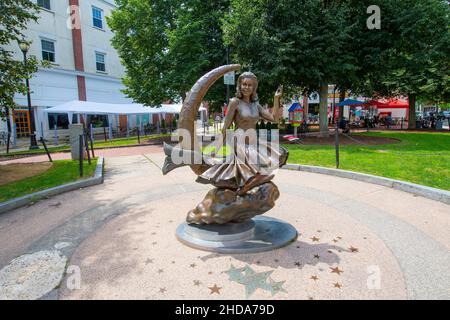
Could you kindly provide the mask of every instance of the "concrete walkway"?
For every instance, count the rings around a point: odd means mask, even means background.
[[[26,268],[23,263],[10,264],[11,260],[26,253],[43,252],[47,254],[42,265],[55,258],[47,252],[57,252],[68,259],[68,268],[59,289],[46,294],[43,298],[56,299],[331,299],[450,299],[450,275],[450,206],[389,188],[336,177],[295,171],[279,170],[274,181],[282,193],[275,206],[267,215],[287,221],[297,229],[300,235],[296,242],[282,249],[259,254],[219,255],[192,249],[178,242],[175,237],[175,228],[184,220],[186,213],[201,201],[210,187],[194,183],[196,176],[187,168],[178,169],[163,177],[160,170],[164,156],[156,146],[152,149],[128,150],[135,155],[111,157],[104,153],[106,171],[104,184],[60,195],[0,216],[0,267]],[[34,274],[29,267],[27,272],[16,269],[21,284]],[[6,290],[9,282],[0,283],[0,294]],[[79,286],[74,286],[74,277],[79,274]]]

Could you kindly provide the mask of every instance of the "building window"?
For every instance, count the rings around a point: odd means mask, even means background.
[[[39,6],[48,10],[51,10],[50,1],[51,0],[37,0],[37,2],[38,6]]]
[[[102,15],[103,13],[101,9],[94,7],[92,7],[93,21],[93,26],[98,28],[103,29],[103,24]]]
[[[105,59],[105,54],[96,52],[95,54],[96,58],[96,70],[102,72],[106,72]]]
[[[69,121],[68,114],[64,113],[49,113],[48,116],[49,129],[51,130],[55,128],[55,124],[57,128],[58,129],[68,129],[69,125]]]
[[[55,49],[54,42],[52,41],[45,40],[41,40],[42,52],[42,56],[43,60],[49,61],[51,62],[55,62]]]

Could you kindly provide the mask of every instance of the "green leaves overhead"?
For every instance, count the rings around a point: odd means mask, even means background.
[[[317,0],[286,0],[282,1],[254,0],[247,1],[233,0],[231,11],[224,20],[225,41],[231,45],[235,53],[234,58],[260,77],[260,96],[264,102],[270,102],[273,92],[280,83],[284,83],[290,92],[307,91],[311,92],[318,89],[320,82],[331,83],[338,83],[343,76],[350,77],[356,71],[355,59],[346,49],[346,45],[351,38],[352,24],[346,21],[350,9],[344,5],[334,2],[327,4],[323,1]]]
[[[18,45],[17,41],[23,38],[23,31],[30,20],[38,20],[36,15],[38,8],[35,4],[28,0],[2,0],[0,3],[0,92],[0,117],[4,119],[6,108],[15,108],[14,95],[18,93],[26,94],[27,89],[24,83],[24,78],[31,78],[32,74],[37,71],[37,66],[38,62],[34,57],[30,57],[27,64],[25,66],[22,60],[18,61],[13,59],[13,53],[5,49],[7,44]]]
[[[149,105],[157,105],[167,100],[176,100],[185,96],[197,79],[210,70],[226,63],[226,50],[222,40],[221,19],[228,8],[228,1],[221,0],[212,2],[197,0],[184,1],[172,0],[157,1],[117,0],[118,8],[108,20],[108,24],[115,33],[113,44],[118,51],[127,70],[124,82],[127,87],[125,93],[137,101]],[[210,89],[206,99],[215,107],[222,106],[224,102],[225,85],[218,83]]]
[[[442,100],[449,100],[449,8],[445,1],[437,0],[327,0],[224,0],[212,1],[190,0],[186,1],[176,0],[117,0],[118,9],[114,11],[108,22],[115,34],[113,44],[117,49],[127,70],[124,81],[127,87],[126,93],[137,101],[150,105],[157,105],[168,99],[174,100],[184,96],[198,78],[211,69],[226,63],[226,48],[230,47],[231,57],[230,62],[243,64],[243,71],[250,70],[258,76],[261,103],[271,103],[278,84],[284,84],[285,94],[318,91],[320,84],[334,84],[358,94],[391,96],[412,94]],[[210,90],[206,98],[214,108],[219,108],[225,101],[225,86],[219,80]],[[381,13],[381,29],[369,29],[366,24],[369,17],[367,9],[370,5],[379,5]]]

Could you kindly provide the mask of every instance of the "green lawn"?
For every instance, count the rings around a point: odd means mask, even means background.
[[[450,190],[450,133],[421,133],[399,132],[374,132],[361,134],[366,135],[399,139],[401,143],[374,146],[358,145],[340,145],[340,169],[361,172],[410,182],[447,190]],[[290,154],[288,162],[302,164],[335,168],[335,146],[284,145],[289,149]]]
[[[138,145],[138,138],[136,137],[129,137],[131,138],[126,138],[116,139],[105,142],[102,140],[98,141],[94,141],[94,148],[102,148],[116,146]],[[171,134],[162,134],[158,135],[146,136],[140,137],[141,144],[145,144],[146,140],[158,138],[167,136],[171,136]]]
[[[38,143],[39,147],[39,149],[29,150],[15,151],[11,151],[11,148],[9,153],[4,152],[0,153],[0,157],[8,157],[15,156],[28,155],[32,155],[45,154],[45,151],[42,145],[43,144]],[[67,145],[60,145],[62,146],[52,147],[48,147],[48,149],[50,153],[54,153],[66,151],[70,151],[70,147]]]
[[[104,148],[122,146],[138,145],[138,141],[137,137],[131,137],[127,138],[122,138],[105,141],[101,140],[94,141],[94,148]],[[6,157],[26,155],[45,154],[45,151],[41,143],[38,142],[40,149],[34,150],[12,151],[8,154],[4,153],[0,153],[0,157]],[[59,152],[70,151],[70,145],[63,145],[56,147],[48,147],[49,153],[55,153]],[[172,134],[162,134],[158,135],[154,135],[141,137],[140,136],[141,144],[145,144],[145,140],[153,139],[166,136],[170,136]]]
[[[0,186],[0,202],[15,198],[60,185],[80,179],[79,174],[79,162],[70,160],[58,160],[53,162],[52,167],[44,173],[28,178],[7,184],[7,185]],[[89,177],[94,175],[97,162],[97,158],[91,160],[91,165],[89,165],[87,159],[84,163],[84,167],[83,178]]]

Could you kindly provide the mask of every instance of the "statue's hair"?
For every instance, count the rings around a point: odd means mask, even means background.
[[[257,89],[258,87],[258,80],[256,76],[256,75],[251,72],[243,72],[238,78],[236,89],[236,97],[242,100],[243,96],[243,95],[241,91],[241,84],[244,79],[247,78],[253,79],[255,83],[255,87],[250,97],[250,101],[253,102],[258,101]]]

